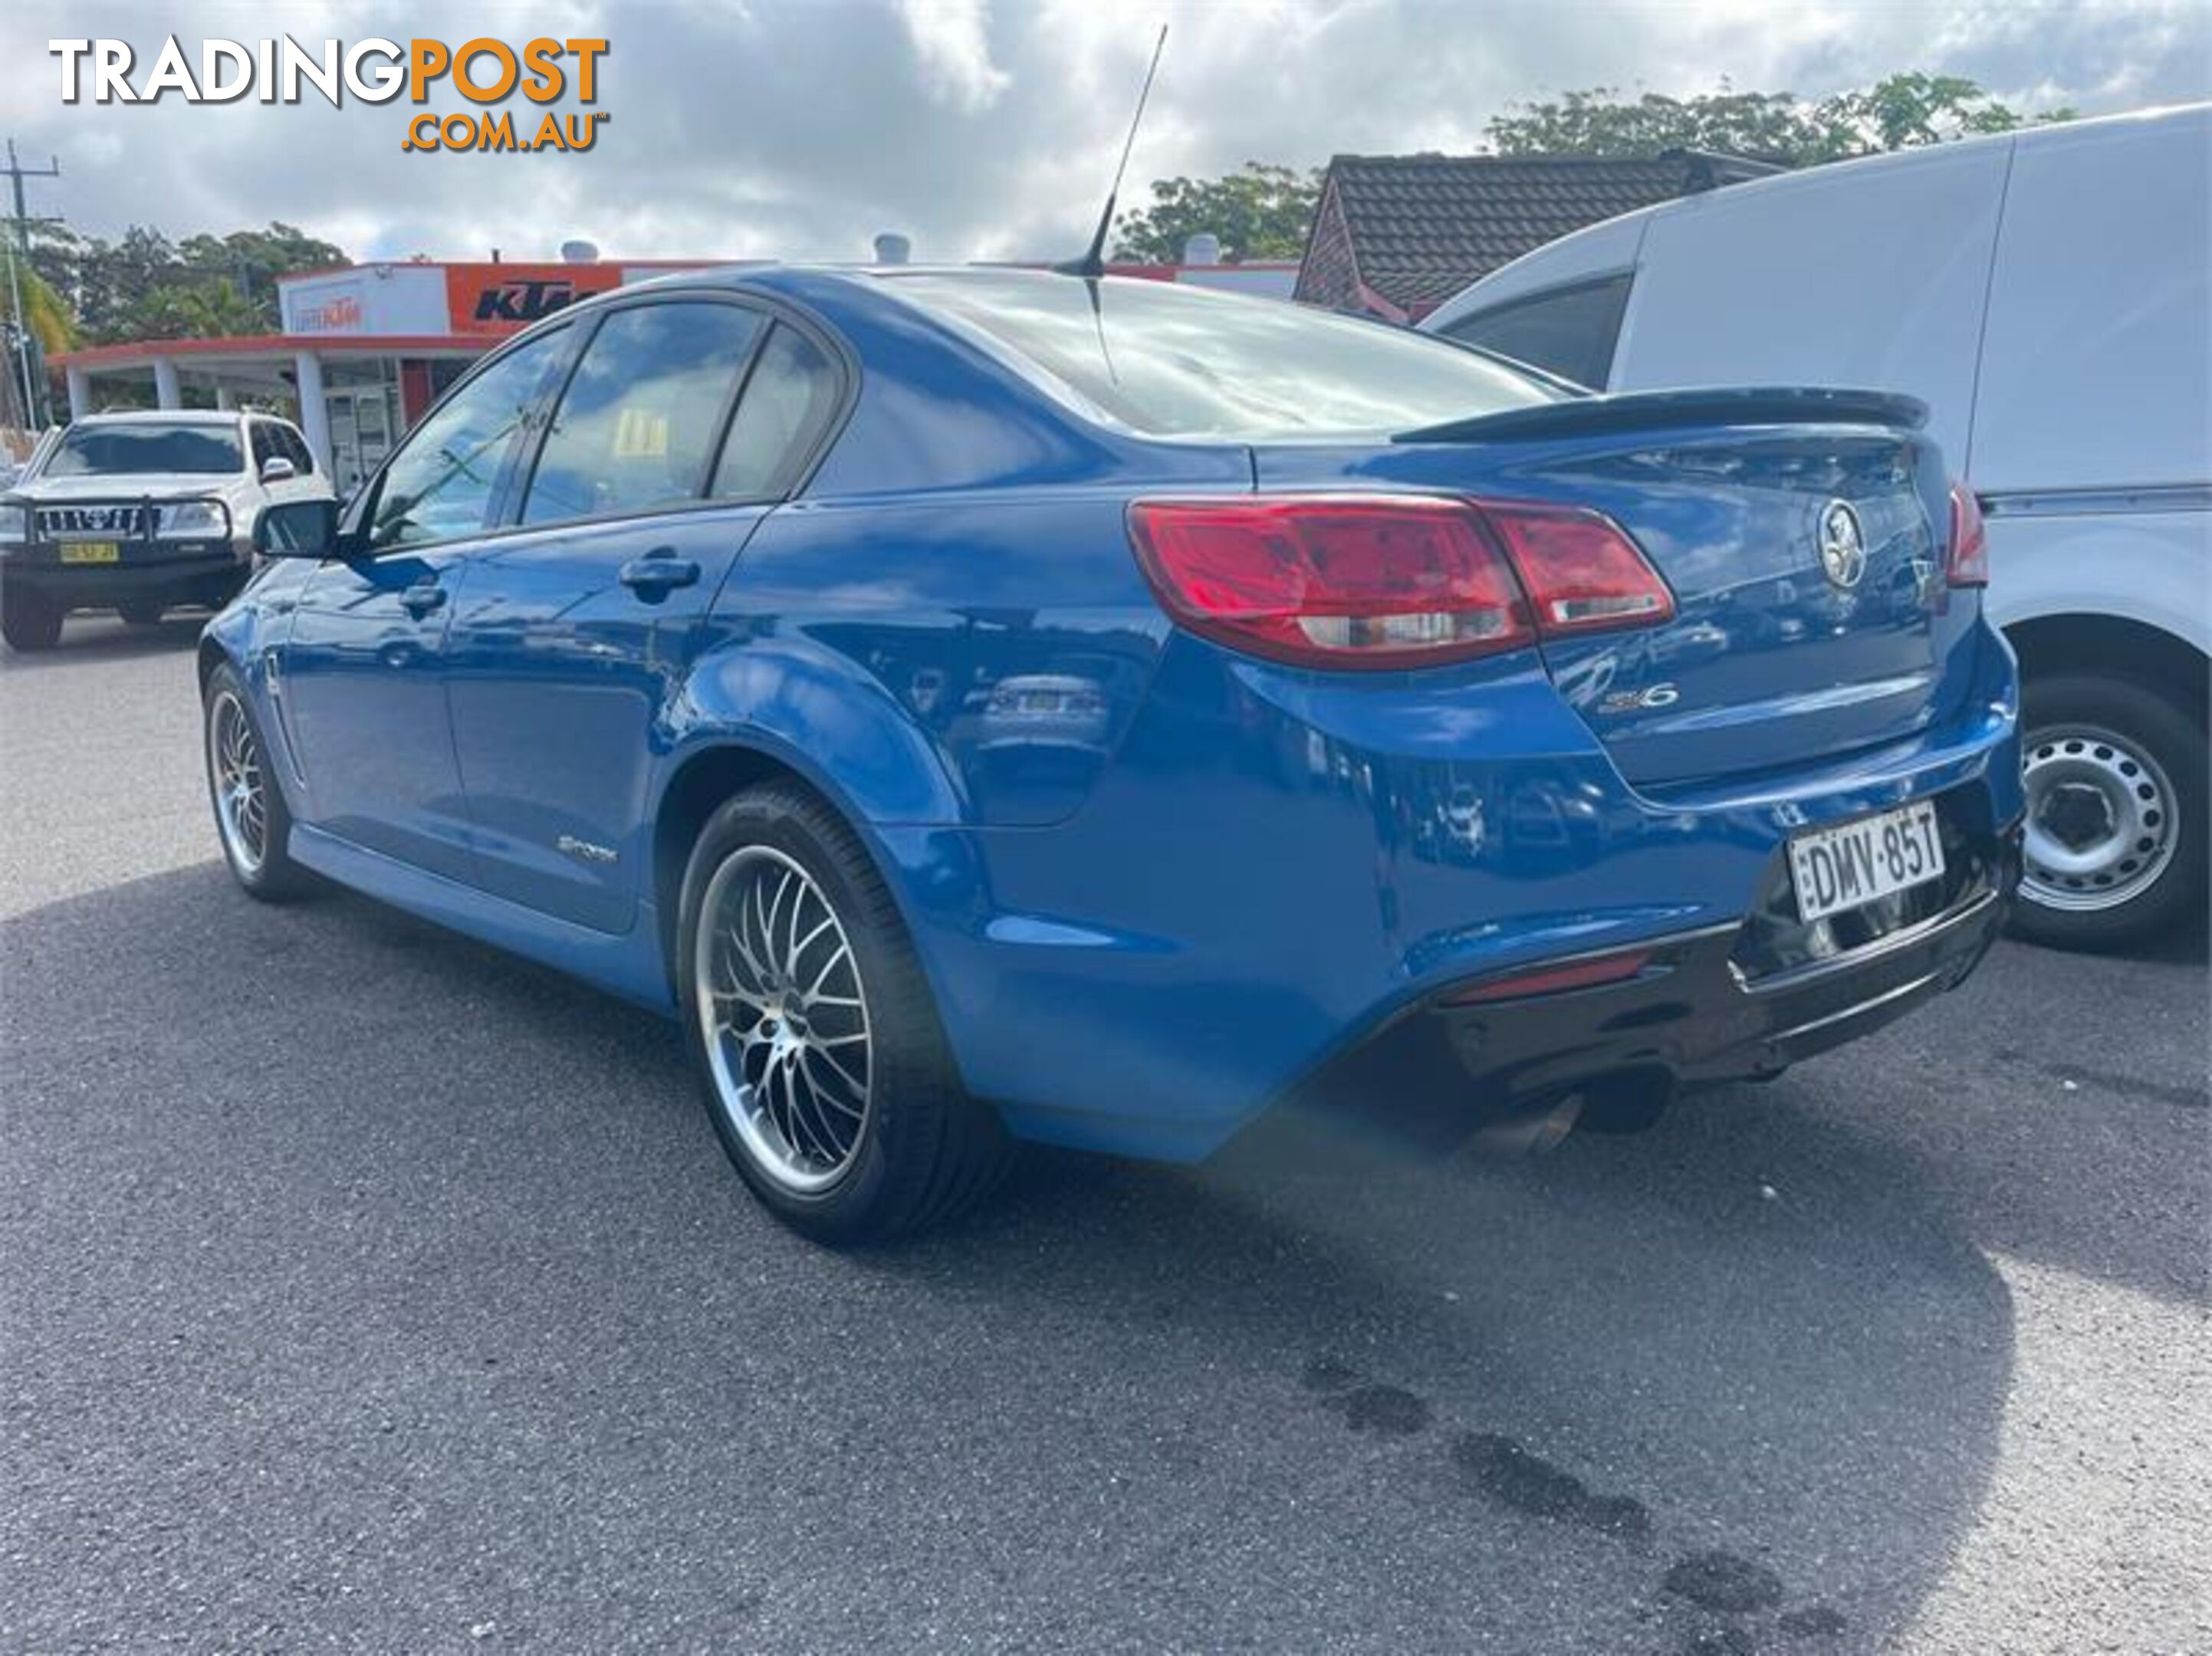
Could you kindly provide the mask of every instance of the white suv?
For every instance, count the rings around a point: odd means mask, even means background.
[[[2021,658],[2029,813],[2019,929],[2052,943],[2113,946],[2204,913],[2208,859],[2208,661],[2212,637],[2212,105],[1978,138],[1762,179],[1619,217],[1550,244],[1482,279],[1434,312],[1421,326],[1609,391],[1705,385],[1831,385],[1906,391],[1930,405],[1930,431],[1984,503],[1990,550],[1990,610]]]
[[[88,416],[45,441],[26,472],[0,494],[0,634],[18,652],[51,649],[59,640],[64,616],[72,610],[113,610],[134,625],[156,623],[167,608],[187,605],[218,608],[235,594],[252,570],[252,532],[266,505],[332,495],[301,433],[290,422],[262,414],[166,410]]]

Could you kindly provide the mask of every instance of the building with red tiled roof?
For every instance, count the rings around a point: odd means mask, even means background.
[[[1477,278],[1560,236],[1620,214],[1780,170],[1767,162],[1677,150],[1655,158],[1444,156],[1335,156],[1326,174],[1295,292],[1298,300],[1401,322],[1413,321]]]

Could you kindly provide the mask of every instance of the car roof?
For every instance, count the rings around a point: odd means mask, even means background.
[[[1073,278],[1060,271],[1019,264],[904,264],[891,265],[764,261],[674,272],[618,287],[583,299],[556,313],[562,317],[646,293],[707,287],[789,294],[817,289],[825,282],[845,286],[855,291],[883,291],[903,277],[919,276],[996,282],[1012,281],[1032,282],[1041,286],[1066,283]],[[1155,288],[1163,284],[1152,278],[1109,275],[1096,279],[1110,287]],[[1179,282],[1181,289],[1233,300],[1251,296]]]
[[[133,423],[234,424],[246,415],[240,411],[177,409],[104,411],[84,416],[72,422],[72,426]]]
[[[756,262],[675,272],[598,293],[567,306],[500,344],[552,331],[566,323],[648,294],[675,294],[718,289],[781,300],[837,327],[863,315],[901,317],[908,326],[917,314],[949,337],[967,338],[967,331],[925,302],[900,294],[902,278],[917,277],[999,287],[1008,283],[1060,288],[1085,280],[1055,270],[1009,264],[908,264],[891,265]],[[1206,302],[1236,307],[1253,304],[1279,305],[1281,300],[1194,284],[1111,275],[1089,279],[1107,290],[1158,294],[1164,288]]]

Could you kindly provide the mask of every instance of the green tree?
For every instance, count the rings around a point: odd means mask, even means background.
[[[2070,107],[2025,115],[1995,100],[1969,78],[1908,72],[1891,76],[1870,87],[1810,101],[1786,93],[1739,93],[1724,85],[1718,93],[1678,99],[1650,93],[1626,100],[1616,88],[1599,88],[1567,93],[1557,100],[1516,106],[1487,123],[1485,132],[1494,152],[1507,155],[1558,155],[1650,156],[1672,149],[1693,149],[1759,157],[1801,166],[2073,118]]]
[[[134,225],[113,240],[60,230],[48,233],[33,244],[33,261],[69,306],[82,334],[94,343],[277,332],[282,325],[276,278],[284,273],[349,264],[343,250],[282,223],[222,236],[198,234],[176,244],[157,230]]]
[[[351,262],[341,249],[282,222],[271,222],[265,229],[240,231],[219,238],[204,234],[191,236],[179,245],[177,253],[198,287],[210,290],[209,304],[216,304],[211,289],[226,284],[254,311],[265,331],[280,331],[281,318],[276,278],[296,272],[348,265]]]
[[[32,261],[69,304],[80,331],[93,343],[106,343],[132,338],[137,306],[160,282],[176,257],[168,240],[155,231],[133,226],[118,240],[84,237],[64,228],[51,231],[33,242]]]
[[[40,378],[43,359],[75,343],[75,327],[61,299],[25,258],[15,258],[11,280],[8,259],[0,256],[0,428],[28,428],[34,421],[22,405],[21,388],[27,353],[32,379]]]
[[[229,276],[204,281],[164,282],[148,294],[137,307],[137,320],[143,331],[137,337],[164,338],[212,338],[277,331],[268,325],[260,307],[245,295]]]
[[[1809,159],[1826,139],[1808,110],[1789,94],[1738,93],[1729,90],[1682,100],[1650,93],[1626,100],[1614,88],[1596,88],[1565,93],[1559,100],[1515,106],[1489,121],[1485,129],[1492,150],[1502,155],[1650,156],[1674,149],[1693,149],[1796,161]]]
[[[1962,77],[1905,73],[1892,76],[1863,91],[1845,93],[1824,100],[1817,106],[1817,117],[1826,131],[1840,135],[1860,153],[1893,150],[1978,134],[2007,131],[2024,125],[2074,119],[2075,111],[2063,107],[2027,117],[1988,96],[1976,82]]]
[[[76,328],[64,300],[27,260],[18,260],[13,283],[7,279],[3,261],[0,261],[0,308],[10,323],[20,325],[37,339],[40,351],[48,355],[70,349],[76,341]],[[19,288],[21,300],[21,316],[15,315],[14,294]]]
[[[1175,263],[1182,258],[1183,242],[1193,234],[1209,232],[1219,239],[1224,260],[1292,259],[1303,254],[1323,173],[1319,169],[1305,171],[1251,161],[1237,171],[1217,179],[1175,178],[1154,182],[1151,207],[1121,217],[1115,257],[1154,263]]]

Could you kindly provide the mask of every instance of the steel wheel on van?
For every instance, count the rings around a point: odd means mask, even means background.
[[[2206,881],[2206,731],[2170,701],[2130,681],[2106,675],[2031,676],[2024,688],[2023,757],[2027,811],[2017,930],[2036,940],[2071,948],[2115,948],[2142,940],[2190,916],[2201,916]]]

